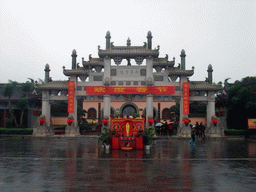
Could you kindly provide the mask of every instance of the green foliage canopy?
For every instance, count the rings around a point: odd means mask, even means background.
[[[228,128],[239,129],[246,129],[247,125],[247,119],[250,118],[255,118],[256,116],[256,77],[246,77],[240,81],[236,81],[234,85],[228,89],[228,96],[226,106],[227,104],[227,122]]]

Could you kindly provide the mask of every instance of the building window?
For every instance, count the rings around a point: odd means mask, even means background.
[[[157,81],[163,81],[164,80],[163,76],[154,76],[154,80]]]
[[[93,76],[93,80],[96,81],[102,81],[102,76]]]
[[[146,85],[146,81],[141,81],[141,85]]]
[[[141,69],[140,72],[141,77],[142,76],[146,76],[146,69]]]
[[[96,109],[92,108],[91,108],[89,109],[88,110],[88,119],[96,119],[96,113],[97,115],[96,111]]]
[[[116,76],[116,69],[111,69],[111,76]]]

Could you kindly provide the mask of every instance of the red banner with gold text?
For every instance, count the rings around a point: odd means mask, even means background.
[[[74,113],[74,101],[75,91],[74,93],[75,89],[75,82],[73,81],[69,81],[68,84],[68,113]]]
[[[95,95],[114,94],[146,94],[161,95],[165,95],[174,94],[175,92],[175,87],[173,86],[164,86],[146,87],[114,87],[96,86],[87,86],[86,89],[86,94],[91,95]]]
[[[183,114],[189,114],[189,83],[183,83]]]

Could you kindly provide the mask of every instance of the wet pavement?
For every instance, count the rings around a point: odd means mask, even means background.
[[[256,142],[252,141],[246,141],[241,138],[232,138],[205,140],[197,139],[193,148],[189,144],[190,139],[165,138],[156,140],[156,144],[149,150],[141,150],[127,151],[113,150],[105,151],[99,143],[96,137],[84,137],[72,138],[56,137],[52,138],[14,137],[0,137],[0,191],[94,191],[233,191],[256,191]]]

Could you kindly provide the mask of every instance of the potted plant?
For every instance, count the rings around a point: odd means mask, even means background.
[[[146,149],[151,147],[149,146],[152,145],[154,143],[155,131],[153,128],[148,128],[150,129],[145,129],[143,135],[142,134],[143,139],[143,143],[146,147]]]
[[[140,113],[136,113],[135,115],[137,119],[138,118],[140,117]]]
[[[120,113],[115,113],[114,116],[115,118],[119,118],[120,117]]]
[[[99,140],[102,144],[103,145],[105,146],[109,145],[110,141],[109,143],[110,139],[110,135],[111,135],[110,129],[106,128],[104,128],[102,132],[101,132],[99,136]]]

